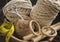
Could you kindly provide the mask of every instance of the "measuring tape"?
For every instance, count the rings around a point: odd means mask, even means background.
[[[4,34],[5,35],[6,35],[5,41],[8,42],[9,42],[10,37],[11,37],[14,32],[14,25],[12,23],[8,22],[4,22],[0,27],[0,33]]]

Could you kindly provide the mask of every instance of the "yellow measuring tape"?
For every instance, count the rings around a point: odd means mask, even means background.
[[[6,34],[6,38],[5,41],[8,42],[9,42],[10,37],[11,37],[14,32],[14,25],[12,23],[8,22],[4,22],[0,27],[0,33],[4,34],[5,36]]]

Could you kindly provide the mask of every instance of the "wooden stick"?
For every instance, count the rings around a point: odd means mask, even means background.
[[[11,37],[14,42],[29,42],[27,41],[26,41],[19,39],[14,36]]]
[[[34,38],[32,38],[32,40],[33,42],[37,42],[41,40],[47,36],[44,35],[40,35]]]
[[[32,39],[35,35],[34,34],[30,34],[28,35],[23,37],[24,40],[28,40]]]
[[[53,28],[56,30],[59,30],[60,28],[60,22],[57,23],[51,26]]]

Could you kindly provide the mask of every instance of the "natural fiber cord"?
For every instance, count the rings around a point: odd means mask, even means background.
[[[47,0],[38,0],[36,4],[32,9],[31,14],[31,18],[38,21],[39,22],[41,26],[46,26],[47,24],[47,26],[51,25],[51,24],[58,14],[59,13],[59,9],[60,7],[58,3],[52,3],[51,1]],[[58,1],[59,0],[57,0],[57,1]],[[56,4],[57,4],[57,5],[56,6]]]

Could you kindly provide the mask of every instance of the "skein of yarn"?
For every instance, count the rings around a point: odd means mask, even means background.
[[[37,0],[37,2],[35,6],[33,7],[30,15],[32,19],[37,20],[40,24],[42,26],[47,26],[51,25],[51,24],[58,14],[60,9],[60,3],[59,5],[60,1],[56,0],[55,1],[49,0]]]
[[[30,0],[12,0],[6,4],[3,8],[3,12],[7,19],[12,22],[14,23],[14,22],[17,18],[21,19],[22,18],[23,19],[29,16],[30,14],[28,13],[30,13],[32,8],[32,4],[31,4]]]

